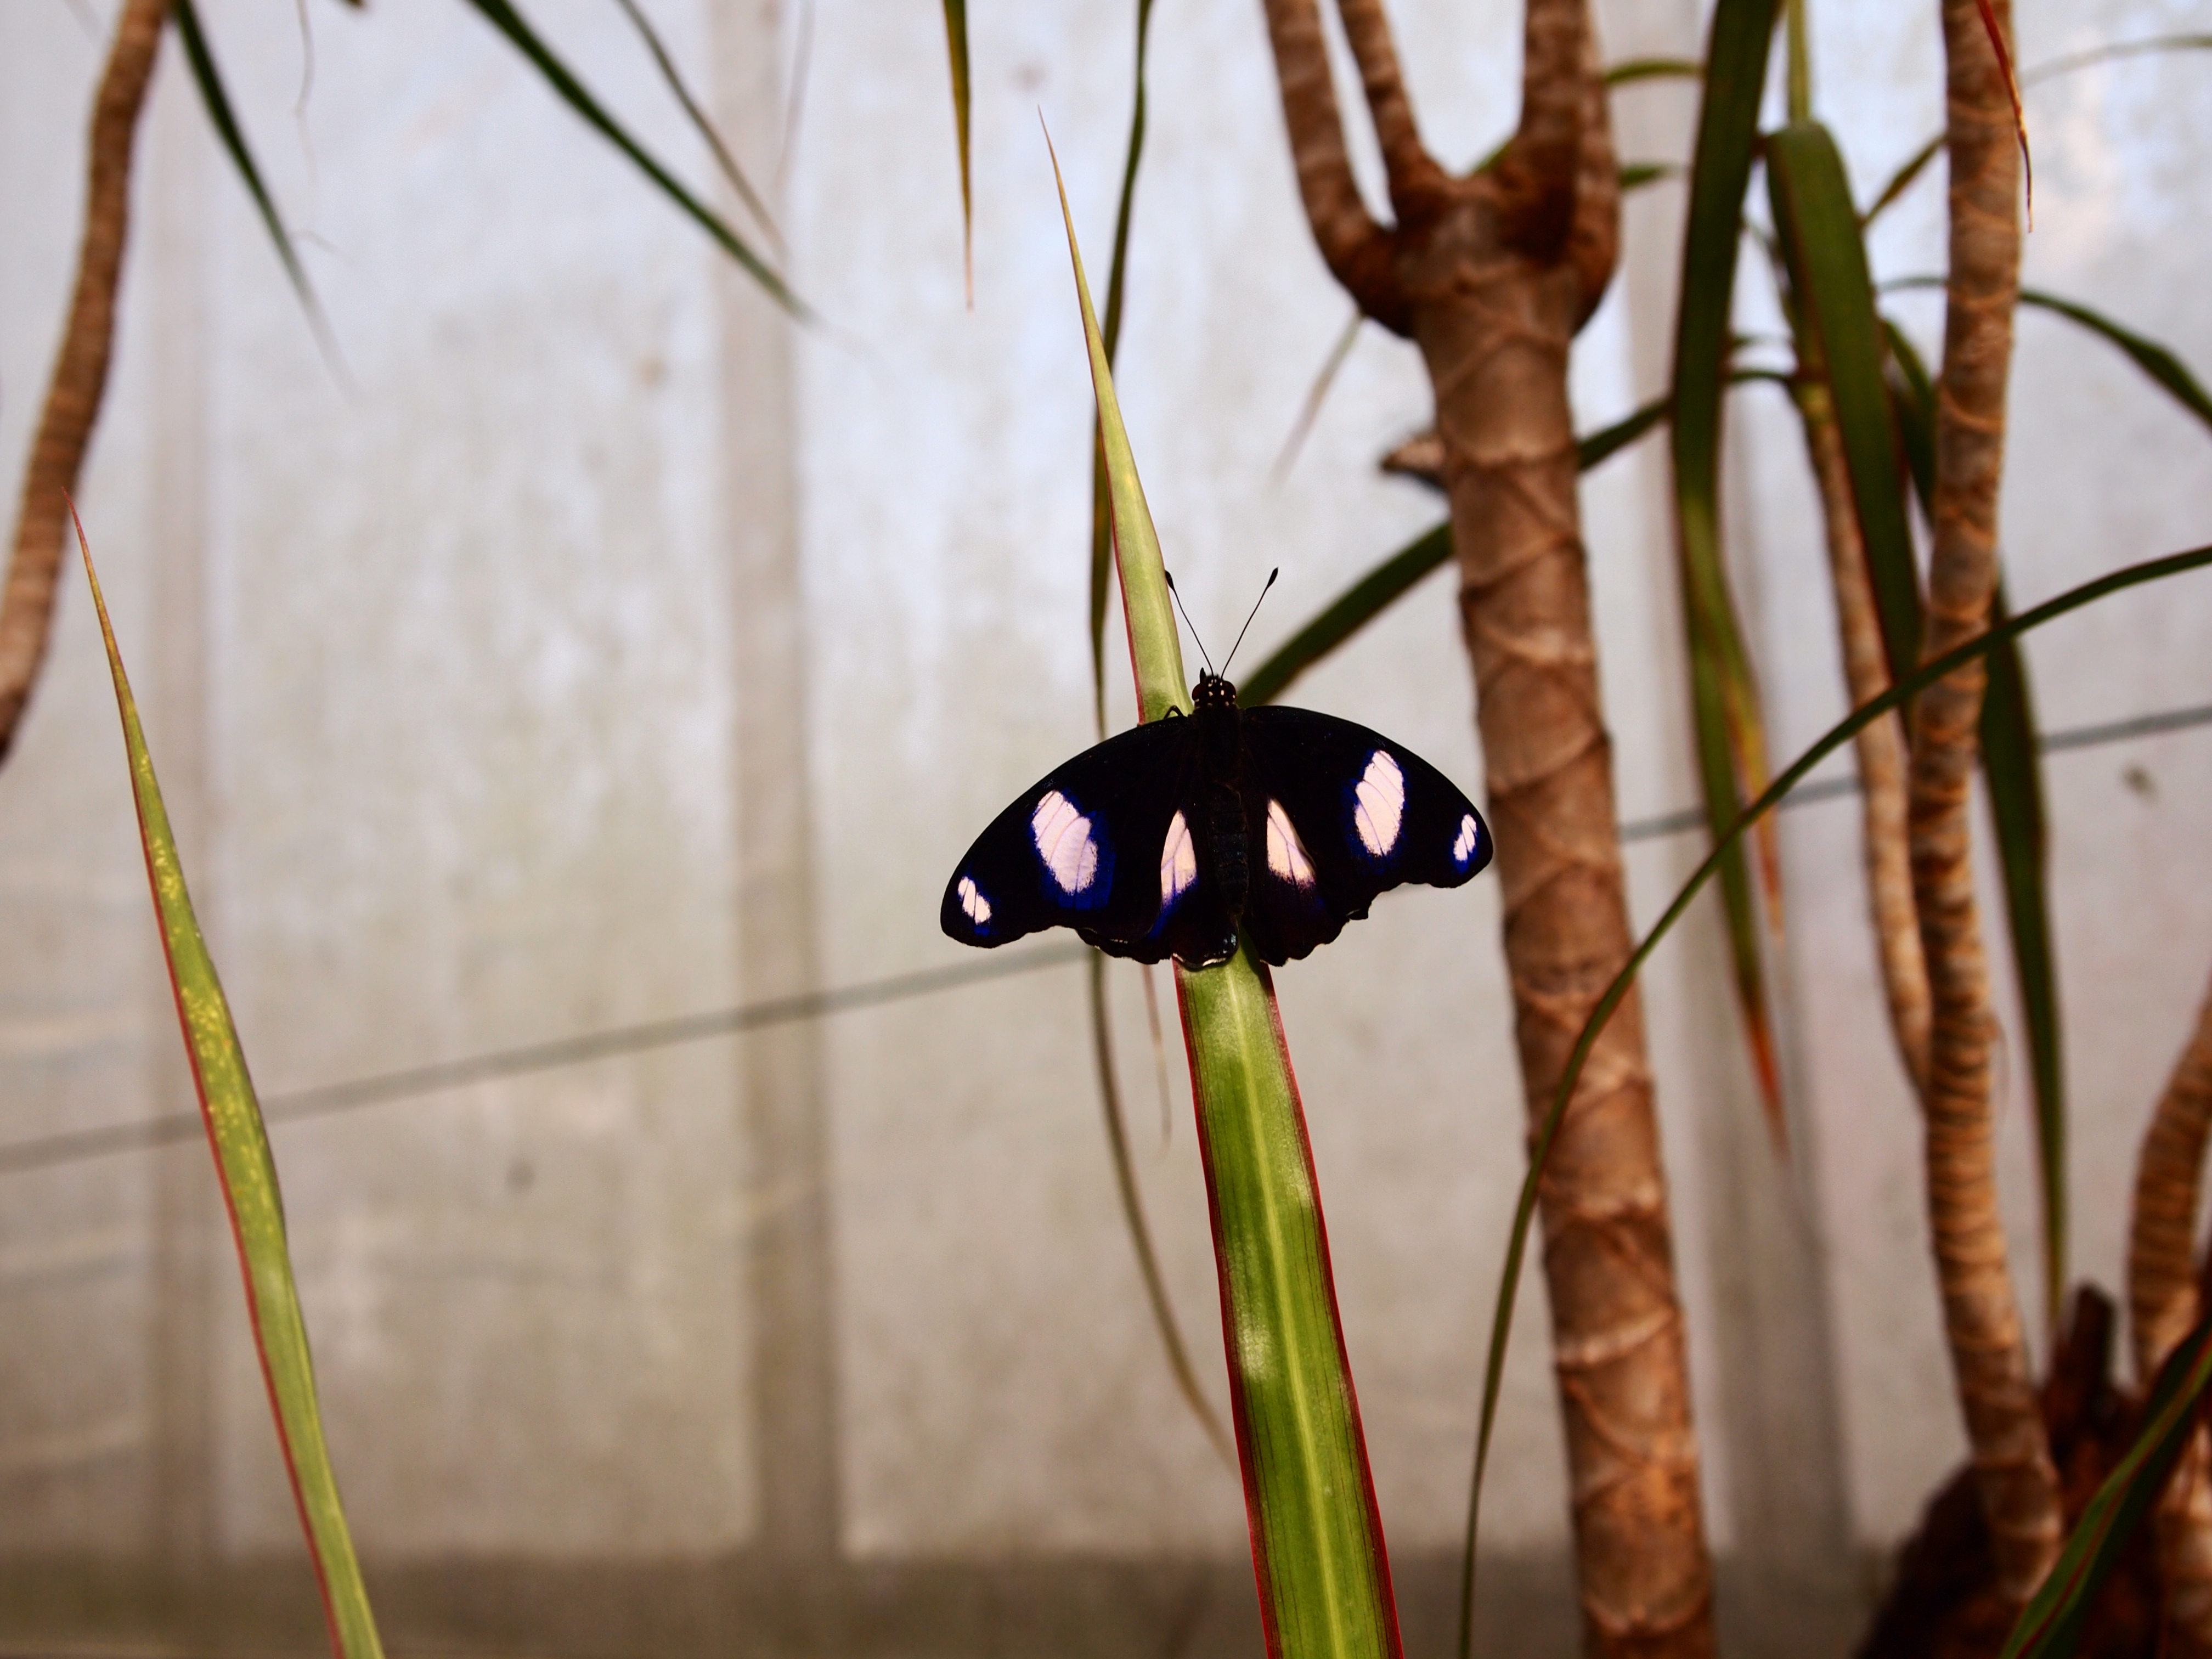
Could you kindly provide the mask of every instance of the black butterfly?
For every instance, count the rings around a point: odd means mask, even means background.
[[[1308,710],[1270,706],[1239,710],[1233,684],[1208,669],[1195,686],[1192,715],[1176,713],[1104,741],[1063,763],[1018,798],[977,837],[949,882],[940,910],[943,931],[962,943],[993,947],[1049,926],[1066,925],[1106,953],[1153,963],[1170,955],[1192,968],[1224,962],[1234,953],[1240,922],[1259,957],[1278,966],[1336,938],[1347,921],[1365,917],[1376,894],[1407,881],[1456,887],[1490,862],[1492,839],[1476,809],[1448,779],[1407,749],[1359,725]]]

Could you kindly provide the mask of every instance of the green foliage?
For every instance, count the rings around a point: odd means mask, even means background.
[[[1310,1153],[1271,981],[1263,965],[1243,945],[1229,963],[1200,970],[1176,969],[1224,1302],[1231,1384],[1255,1555],[1272,1655],[1330,1654],[1349,1659],[1397,1659],[1401,1650],[1386,1559],[1339,1322]],[[1146,722],[1190,709],[1160,549],[1117,404],[1103,339],[1092,308],[1063,185],[1060,198],[1090,358],[1140,714]]]
[[[303,1524],[337,1659],[381,1659],[382,1650],[343,1509],[323,1431],[311,1358],[291,1263],[277,1174],[247,1066],[214,964],[199,931],[132,695],[81,524],[77,538],[104,641],[120,717],[149,882],[187,1054],[240,1261],[250,1321],[275,1413],[276,1431]]]

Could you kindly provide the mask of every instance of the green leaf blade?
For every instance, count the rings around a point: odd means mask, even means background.
[[[963,215],[963,272],[969,305],[973,304],[973,204],[970,136],[971,100],[970,64],[965,0],[944,0],[943,9],[947,36],[949,66],[955,123]]]
[[[1978,730],[1980,756],[1996,836],[2034,1098],[2039,1204],[2043,1225],[2043,1291],[2048,1328],[2057,1330],[2069,1278],[2069,1200],[2067,1158],[2068,1121],[2063,1056],[2063,1035],[2048,890],[2047,820],[2039,744],[2024,655],[2016,640],[2007,638],[1991,650]],[[2010,613],[2000,585],[1991,620],[2000,625]]]
[[[1671,434],[1677,549],[1691,670],[1692,710],[1700,790],[1711,832],[1717,836],[1738,813],[1744,793],[1765,781],[1764,737],[1748,653],[1728,587],[1720,542],[1719,469],[1723,398],[1730,363],[1732,307],[1744,200],[1758,142],[1757,119],[1778,7],[1778,0],[1718,0],[1713,14],[1691,177],[1673,374]],[[1779,1077],[1766,1013],[1759,926],[1746,860],[1732,851],[1723,874],[1723,897],[1741,1012],[1771,1122],[1780,1124]]]
[[[1334,1659],[1403,1659],[1387,1557],[1342,1336],[1308,1137],[1269,975],[1244,944],[1228,963],[1201,969],[1176,969],[1214,1232],[1237,1443],[1270,1659],[1324,1654]],[[1062,183],[1060,196],[1107,463],[1115,544],[1141,716],[1146,722],[1191,709],[1159,547],[1120,410]]]
[[[319,1583],[337,1659],[382,1659],[382,1649],[341,1502],[323,1430],[311,1354],[292,1267],[276,1171],[246,1061],[213,962],[198,928],[149,750],[81,524],[76,530],[116,693],[150,886],[186,1051],[240,1258],[252,1326],[283,1455]]]
[[[535,67],[554,92],[585,123],[612,144],[690,217],[777,303],[797,319],[811,323],[815,317],[783,280],[726,221],[684,185],[621,125],[532,27],[510,0],[468,0],[477,11]]]
[[[1827,380],[1893,680],[1918,662],[1920,615],[1917,571],[1899,465],[1899,445],[1884,372],[1890,351],[1877,311],[1860,228],[1841,155],[1825,127],[1802,122],[1770,135],[1766,145],[1767,175],[1780,243],[1812,370]]]

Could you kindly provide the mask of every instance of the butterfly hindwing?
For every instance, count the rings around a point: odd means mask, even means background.
[[[1050,926],[1067,925],[1109,952],[1157,961],[1173,946],[1164,943],[1156,951],[1131,948],[1176,918],[1164,914],[1163,895],[1170,877],[1183,866],[1169,836],[1190,791],[1198,761],[1186,722],[1178,718],[1133,728],[1077,755],[1025,791],[982,832],[961,861],[945,890],[939,915],[944,932],[963,943],[993,947]],[[1192,880],[1184,880],[1175,910],[1195,909],[1195,860],[1189,860]]]
[[[1477,810],[1449,780],[1403,746],[1355,723],[1307,710],[1265,705],[1241,714],[1244,765],[1242,781],[1254,881],[1244,921],[1256,951],[1271,963],[1297,958],[1335,938],[1347,921],[1364,917],[1378,893],[1409,881],[1447,887],[1463,884],[1489,862],[1492,846]]]

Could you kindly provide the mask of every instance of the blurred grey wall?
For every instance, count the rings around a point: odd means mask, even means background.
[[[340,362],[321,355],[170,42],[143,133],[116,374],[82,499],[208,930],[274,1130],[333,1452],[394,1647],[545,1651],[1256,1650],[1240,1488],[1180,1399],[1153,1330],[1115,1194],[1085,1018],[1082,969],[1051,940],[983,959],[938,933],[945,872],[978,826],[1033,777],[1091,739],[1085,638],[1089,393],[1040,112],[1102,282],[1131,88],[1128,8],[1029,8],[975,17],[975,300],[967,304],[939,9],[654,0],[650,9],[757,180],[772,185],[795,284],[823,320],[794,329],[465,7],[287,9],[203,0],[228,82],[325,307]],[[318,1639],[288,1491],[155,954],[111,696],[80,580],[0,799],[0,1652],[65,1638],[256,1651]],[[1702,907],[1646,974],[1722,1606],[1735,1651],[1840,1651],[1881,1553],[1962,1453],[1929,1265],[1914,1110],[1887,1036],[1859,872],[1857,812],[1846,797],[1785,814],[1786,948],[1777,969],[1792,1149],[1778,1160],[1759,1119],[1713,914]],[[1369,331],[1285,476],[1279,455],[1348,308],[1313,254],[1295,201],[1258,6],[1170,3],[1158,13],[1121,384],[1152,507],[1194,615],[1217,647],[1279,563],[1244,663],[1440,515],[1374,461],[1427,418],[1410,350]],[[1325,1196],[1347,1337],[1411,1642],[1441,1650],[1454,1590],[1483,1342],[1521,1166],[1519,1088],[1492,884],[1396,899],[1279,983]],[[2212,966],[2212,727],[2102,741],[2050,761],[2057,942],[2068,1018],[2076,1273],[2116,1287],[2136,1139]],[[2201,59],[2136,60],[2031,91],[2036,229],[2027,273],[2212,363],[2200,158],[2212,150]],[[2212,451],[2108,348],[2030,314],[2021,325],[2005,535],[2012,598],[2023,606],[2114,565],[2205,540]],[[75,252],[82,130],[112,0],[18,0],[0,13],[0,440],[12,485],[35,416]],[[1593,475],[1583,493],[1638,920],[1690,873],[1702,836],[1670,818],[1695,800],[1661,441]],[[1844,707],[1802,446],[1779,393],[1736,394],[1730,441],[1731,552],[1780,757]],[[1568,1538],[1540,1279],[1532,1275],[1510,1367],[1486,1513],[1486,1621],[1526,1651],[1570,1650]],[[2212,586],[2131,594],[2040,635],[2028,649],[2045,725],[2055,730],[2212,703]],[[1164,1100],[1139,969],[1109,975],[1139,1175],[1182,1328],[1224,1410],[1214,1274],[1177,1035],[1167,1006]],[[1437,577],[1299,686],[1297,697],[1406,738],[1467,787],[1481,777],[1448,578]],[[1868,197],[1939,121],[1933,10],[1817,8],[1818,96]],[[1620,276],[1574,363],[1579,418],[1595,428],[1664,385],[1680,187],[1632,198]],[[1481,155],[1510,125],[1518,86],[1514,7],[1395,7],[1432,146],[1449,161]],[[544,0],[529,14],[660,155],[713,177],[619,9]],[[2040,1342],[2025,1057],[2008,1002],[2002,1128],[2015,1277]],[[2186,6],[2023,4],[2022,58],[2203,23]],[[1624,155],[1680,159],[1694,96],[1680,82],[1624,88]],[[1698,51],[1689,0],[1602,7],[1607,58]],[[1941,166],[1876,237],[1878,275],[1940,270]],[[737,1009],[745,1030],[649,1042],[635,1028]],[[1916,292],[1893,304],[1932,354],[1940,302]],[[394,1075],[521,1051],[464,1081]],[[1778,326],[1747,264],[1745,326]],[[1129,718],[1123,659],[1109,648],[1109,708]]]

